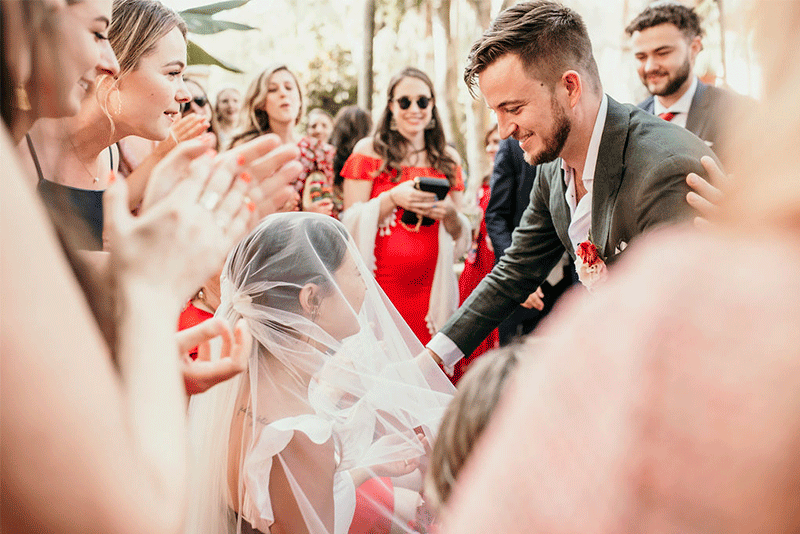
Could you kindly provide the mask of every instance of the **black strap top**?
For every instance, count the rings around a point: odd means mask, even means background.
[[[100,190],[91,190],[76,188],[56,183],[45,179],[31,138],[26,133],[26,141],[35,166],[38,178],[37,189],[42,199],[49,209],[53,209],[65,200],[74,208],[74,213],[81,219],[85,221],[91,235],[91,245],[90,250],[102,250],[103,210],[102,198],[104,191]],[[113,170],[113,150],[109,147],[109,155],[111,162],[111,167]]]

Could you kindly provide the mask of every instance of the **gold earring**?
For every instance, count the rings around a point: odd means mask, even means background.
[[[30,111],[32,108],[25,88],[21,85],[15,87],[15,99],[14,104],[15,108],[24,111]]]

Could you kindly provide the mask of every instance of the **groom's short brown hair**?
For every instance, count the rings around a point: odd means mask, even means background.
[[[500,13],[489,28],[473,45],[467,59],[464,75],[464,80],[474,96],[478,75],[500,57],[510,53],[518,55],[531,76],[548,84],[552,88],[566,70],[575,70],[587,77],[594,91],[599,92],[601,86],[597,67],[586,27],[580,15],[559,3],[548,0],[538,0],[516,4]]]

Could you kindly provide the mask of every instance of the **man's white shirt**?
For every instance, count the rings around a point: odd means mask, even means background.
[[[667,109],[660,102],[658,96],[654,96],[654,114],[657,116],[663,113],[670,112],[675,114],[674,118],[669,122],[685,128],[692,102],[698,86],[698,80],[696,76],[693,76],[693,81],[688,90],[681,96],[682,97]]]
[[[562,166],[566,188],[565,197],[570,210],[571,219],[568,231],[573,250],[577,249],[577,245],[587,239],[591,223],[592,197],[593,181],[596,169],[600,143],[607,115],[608,103],[608,98],[604,93],[598,111],[589,145],[587,151],[582,178],[587,193],[577,202],[574,169],[568,167],[562,159]],[[455,343],[439,331],[426,346],[439,356],[445,368],[450,370],[464,355]]]

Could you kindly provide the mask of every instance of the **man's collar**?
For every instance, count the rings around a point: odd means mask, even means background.
[[[590,183],[593,181],[596,167],[600,143],[603,133],[607,116],[608,108],[608,96],[604,93],[601,100],[589,145],[584,163],[584,170],[582,178],[585,186],[588,189]],[[561,165],[565,172],[564,177],[565,182],[568,186],[568,175],[572,174],[567,170],[569,169],[562,157]]]
[[[673,105],[668,108],[663,107],[657,95],[654,98],[654,115],[659,115],[663,113],[668,112],[688,114],[691,107],[692,101],[697,90],[698,84],[698,80],[697,76],[692,75],[692,82],[688,90]]]

